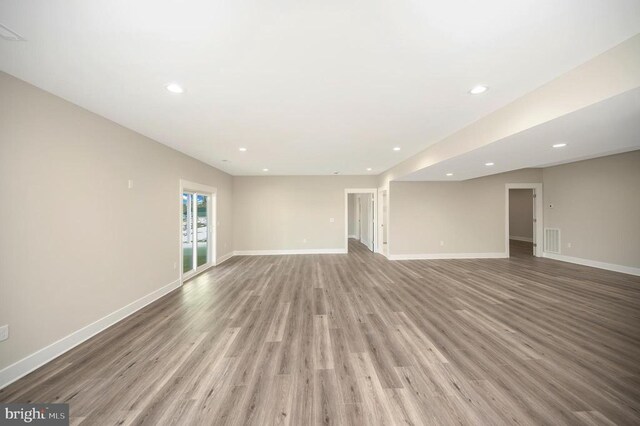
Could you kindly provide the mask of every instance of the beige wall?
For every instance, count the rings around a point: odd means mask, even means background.
[[[533,189],[509,189],[509,228],[510,238],[532,240],[533,234],[533,212],[534,206],[533,193]]]
[[[505,253],[505,183],[542,183],[542,171],[538,169],[525,169],[512,172],[459,182],[390,182],[390,199],[389,250],[391,255],[462,253]]]
[[[574,257],[625,266],[640,267],[640,150],[634,152],[588,160],[544,169],[544,199],[545,203],[544,218],[545,227],[561,228],[561,254]]]
[[[233,182],[234,201],[233,206],[234,228],[234,249],[238,251],[277,250],[343,249],[345,233],[345,188],[375,188],[376,176],[284,176],[282,177],[234,177]]]
[[[8,75],[0,72],[0,221],[2,225],[0,241],[0,325],[10,324],[10,339],[0,343],[0,369],[178,279],[178,267],[179,178],[218,187],[218,257],[232,250],[231,176],[175,151]],[[127,189],[127,179],[134,179],[134,189]]]

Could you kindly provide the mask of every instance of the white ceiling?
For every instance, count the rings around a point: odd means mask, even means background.
[[[459,129],[640,32],[640,0],[499,0],[415,1],[400,0],[250,1],[68,0],[3,0],[0,4],[0,22],[26,38],[25,42],[0,41],[0,69],[174,148],[235,175],[263,174],[260,169],[267,167],[271,174],[378,174]],[[479,82],[492,86],[484,95],[470,96],[466,91]],[[169,93],[163,87],[174,80],[187,89],[181,96]],[[390,149],[397,145],[403,148],[397,153]]]
[[[451,159],[440,162],[399,179],[403,181],[453,181],[470,179],[529,167],[544,167],[634,150],[640,150],[640,88],[638,88],[508,137]],[[553,149],[552,144],[566,143],[565,147]],[[494,162],[493,166],[486,166],[486,162]],[[445,175],[453,172],[451,178]]]

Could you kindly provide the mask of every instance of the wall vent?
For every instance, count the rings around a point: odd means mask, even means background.
[[[556,228],[544,228],[544,251],[546,252],[560,254],[560,229]]]

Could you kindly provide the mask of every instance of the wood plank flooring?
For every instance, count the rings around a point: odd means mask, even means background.
[[[225,425],[400,424],[640,424],[640,278],[518,254],[509,259],[409,261],[389,261],[351,240],[349,255],[319,255],[236,257],[187,283],[183,287],[1,391],[0,402],[69,402],[73,424],[92,425],[127,424]]]

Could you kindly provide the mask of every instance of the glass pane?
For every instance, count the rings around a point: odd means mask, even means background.
[[[208,196],[197,194],[197,265],[199,266],[208,262],[208,216],[207,212]]]
[[[193,270],[193,194],[183,193],[182,202],[182,233],[183,255],[183,272],[187,272]]]

